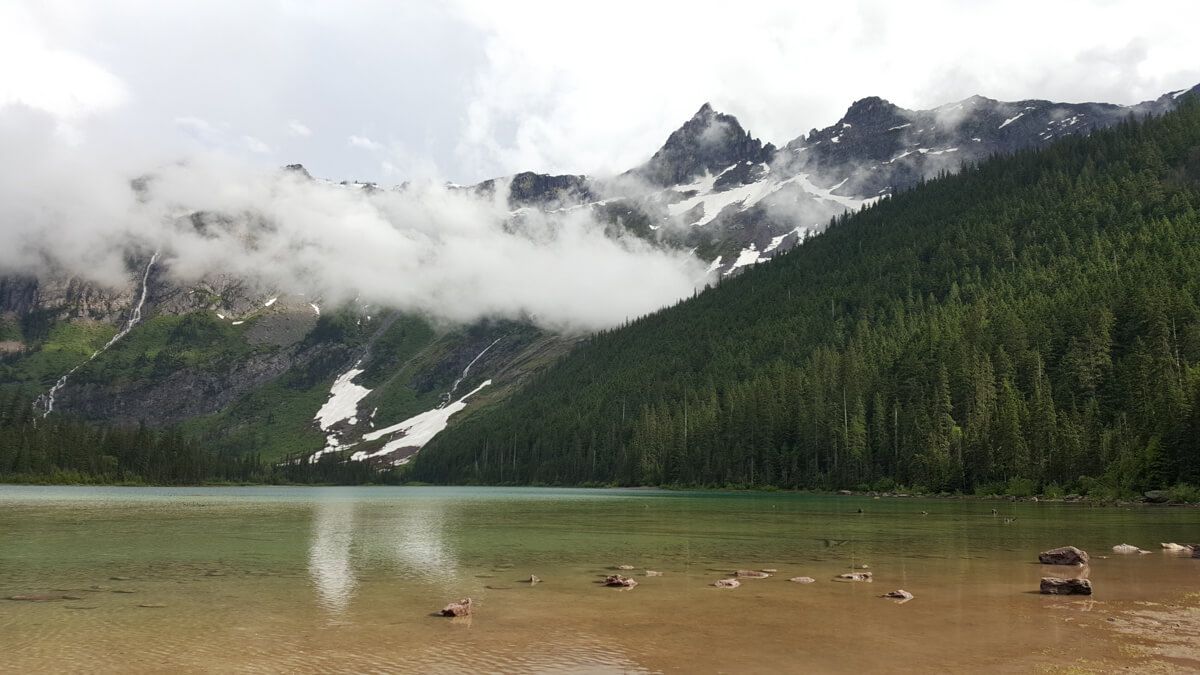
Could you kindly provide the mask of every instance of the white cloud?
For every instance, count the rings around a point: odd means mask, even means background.
[[[348,136],[348,145],[352,147],[359,148],[375,152],[379,151],[383,149],[382,145],[364,136],[354,135]]]
[[[312,132],[310,128],[300,122],[295,120],[292,120],[287,123],[287,131],[291,136],[306,138],[311,136]]]
[[[268,154],[272,152],[271,147],[256,137],[246,135],[241,138],[249,152],[260,154]]]

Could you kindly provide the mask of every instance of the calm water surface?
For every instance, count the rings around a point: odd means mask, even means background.
[[[42,602],[0,601],[0,671],[23,672],[841,672],[1055,672],[1060,669],[1186,671],[1200,666],[1186,646],[1200,626],[1174,619],[1200,616],[1200,561],[1160,551],[1159,542],[1200,540],[1200,511],[1174,508],[1108,508],[1063,504],[641,491],[475,488],[150,488],[0,487],[0,597],[29,594],[67,595],[74,599]],[[1037,552],[1069,543],[1099,556],[1087,570],[1097,594],[1083,599],[1037,595],[1039,577],[1080,571],[1035,565]],[[770,579],[744,581],[738,589],[716,589],[712,583],[738,569],[778,569]],[[633,565],[640,586],[628,591],[605,588],[598,582],[618,565]],[[470,619],[433,617],[446,603],[468,597],[477,605]],[[834,582],[836,576],[864,563],[874,575],[874,583]],[[1153,551],[1150,555],[1116,556],[1110,547],[1125,541]],[[917,597],[904,605],[877,596],[902,587]],[[1176,638],[1186,645],[1173,651],[1156,642]],[[789,583],[794,576],[813,576],[815,584]],[[535,586],[525,583],[532,573],[545,581]]]

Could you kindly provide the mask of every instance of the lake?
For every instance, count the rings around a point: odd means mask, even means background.
[[[580,672],[584,673],[931,672],[1184,672],[1200,669],[1200,560],[1160,550],[1160,543],[1200,541],[1200,511],[1195,509],[837,496],[529,488],[121,488],[0,486],[0,598],[33,594],[68,597],[45,602],[0,600],[0,672]],[[1096,589],[1093,597],[1038,595],[1041,576],[1073,576],[1086,572]],[[1069,543],[1092,553],[1087,570],[1036,564],[1038,552]],[[744,579],[738,589],[712,586],[738,569],[776,569],[768,579]],[[637,588],[613,590],[600,583],[620,565],[631,565]],[[434,616],[446,603],[470,597],[475,609],[469,618]],[[867,564],[871,583],[837,581],[834,577]],[[1144,555],[1115,555],[1112,546],[1127,542],[1151,551]],[[898,588],[916,595],[906,604],[878,597]],[[808,584],[787,581],[801,575],[816,579]]]

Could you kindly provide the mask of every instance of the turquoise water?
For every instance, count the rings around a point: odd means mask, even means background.
[[[69,597],[45,602],[0,601],[0,644],[6,645],[7,666],[23,671],[77,669],[99,672],[349,671],[412,672],[781,672],[802,659],[814,672],[879,669],[900,653],[915,671],[936,667],[1026,671],[1067,657],[1038,652],[1057,649],[1069,657],[1070,634],[1088,624],[1080,602],[1100,603],[1115,612],[1145,602],[1166,602],[1198,589],[1200,562],[1160,551],[1159,542],[1200,540],[1200,511],[1174,508],[1107,508],[1076,504],[656,491],[494,488],[134,488],[0,487],[0,597],[34,594]],[[1098,591],[1086,601],[1033,594],[1048,568],[1035,564],[1039,550],[1073,544],[1097,556],[1088,571]],[[738,569],[775,569],[773,576],[724,591],[711,584]],[[477,610],[468,620],[433,617],[445,603],[470,596]],[[598,583],[622,564],[640,584],[630,591],[609,590]],[[875,575],[872,584],[835,582],[836,575],[864,565]],[[899,587],[914,593],[917,600],[900,606],[876,596]],[[1148,556],[1116,556],[1110,547],[1127,542],[1152,551]],[[864,630],[889,648],[881,652],[859,647]],[[951,636],[961,648],[946,651],[935,636]],[[797,575],[818,580],[806,585],[786,582]],[[1118,639],[1108,635],[1116,659]]]

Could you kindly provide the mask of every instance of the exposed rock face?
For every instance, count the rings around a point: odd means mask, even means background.
[[[645,164],[629,172],[655,185],[663,187],[688,183],[707,172],[715,175],[734,165],[739,169],[745,168],[736,179],[728,179],[731,184],[751,183],[759,177],[753,169],[757,165],[769,162],[774,155],[774,147],[749,136],[733,116],[717,112],[706,102],[690,120],[670,135],[662,148]]]
[[[1089,557],[1087,553],[1073,546],[1065,546],[1046,551],[1039,554],[1039,560],[1042,564],[1065,565],[1085,565],[1089,562]]]
[[[459,617],[471,615],[472,605],[471,598],[467,598],[462,600],[448,604],[441,611],[441,615],[449,617]]]
[[[557,205],[563,203],[576,203],[593,201],[598,198],[592,191],[587,177],[579,175],[552,175],[523,172],[513,176],[509,181],[508,205],[513,208]],[[503,179],[493,179],[482,182],[475,187],[476,192],[486,195],[494,194],[497,186],[503,184]]]
[[[323,356],[327,357],[346,350],[342,346],[321,345],[305,348],[296,345],[273,353],[257,355],[232,363],[225,371],[206,371],[191,369],[176,370],[163,379],[146,381],[96,383],[79,378],[60,393],[57,407],[86,419],[112,424],[136,424],[143,421],[151,427],[161,427],[220,410],[244,394],[275,380],[294,366],[309,363]]]
[[[1068,579],[1053,577],[1045,577],[1041,579],[1040,588],[1040,592],[1044,594],[1052,594],[1069,595],[1073,594],[1092,595],[1092,586],[1089,579],[1082,578]]]
[[[609,575],[605,578],[604,585],[612,587],[618,587],[631,588],[637,586],[638,582],[631,578],[615,574],[613,575]]]

